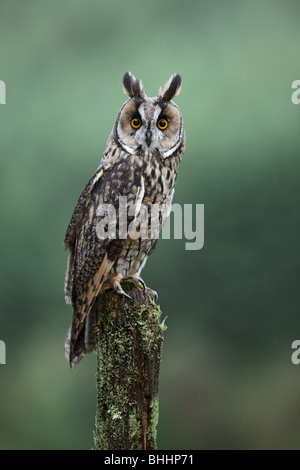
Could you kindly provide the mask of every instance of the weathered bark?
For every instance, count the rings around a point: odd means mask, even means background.
[[[124,290],[132,297],[133,302],[112,291],[108,291],[103,294],[101,310],[96,328],[97,376],[97,406],[95,440],[95,450],[136,450],[140,449],[151,450],[158,448],[156,442],[158,418],[158,398],[159,374],[163,336],[164,324],[160,322],[160,309],[153,301],[149,290],[144,290],[133,284],[122,284]]]

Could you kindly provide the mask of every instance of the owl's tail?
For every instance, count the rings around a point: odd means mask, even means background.
[[[98,314],[100,305],[99,306],[100,302],[95,302],[89,314],[83,323],[82,328],[74,343],[74,336],[72,335],[72,331],[73,325],[69,328],[67,336],[65,343],[65,358],[70,365],[73,371],[77,365],[86,354],[90,353],[95,350],[95,346],[96,342],[95,337],[95,325],[97,321]]]
[[[97,319],[97,313],[102,310],[102,305],[100,291],[107,275],[112,267],[113,261],[109,260],[106,253],[101,263],[99,268],[89,280],[84,291],[79,292],[73,302],[73,315],[72,324],[67,336],[65,344],[65,355],[73,370],[85,354],[91,352],[95,349],[95,326]],[[67,288],[67,302],[72,301]]]

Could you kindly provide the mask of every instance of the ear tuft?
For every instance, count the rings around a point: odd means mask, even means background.
[[[129,72],[126,72],[123,78],[123,92],[131,98],[136,98],[141,99],[145,97],[143,87],[141,80],[135,78],[135,76]]]
[[[175,74],[171,76],[171,77],[168,81],[160,90],[159,94],[161,97],[163,101],[169,101],[171,100],[179,94],[181,90],[181,77],[179,74]]]

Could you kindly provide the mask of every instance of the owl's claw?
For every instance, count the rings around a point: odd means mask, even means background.
[[[133,301],[132,297],[127,294],[122,288],[121,290],[117,292],[121,295],[122,295],[132,301]]]
[[[146,285],[142,278],[137,277],[129,276],[127,277],[122,279],[122,282],[132,281],[140,284],[145,292],[147,291],[153,299],[153,300],[157,305],[158,301],[158,296],[157,292],[146,286]],[[114,286],[114,290],[121,295],[133,301],[132,297],[129,296],[122,288],[120,283],[115,281]]]
[[[154,302],[157,304],[158,302],[158,294],[157,292],[153,290],[148,287],[147,288],[147,289],[152,297],[153,297]]]
[[[129,300],[133,301],[132,297],[127,294],[122,288],[120,283],[119,282],[115,282],[113,286],[114,290],[119,294],[129,299]]]
[[[146,290],[146,285],[144,281],[142,280],[144,279],[138,278],[137,279],[140,284],[141,284],[144,291]]]

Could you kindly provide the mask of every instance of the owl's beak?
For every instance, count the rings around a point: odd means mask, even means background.
[[[148,146],[149,148],[151,143],[152,137],[152,133],[151,131],[147,131],[146,134],[146,139],[145,139]]]

